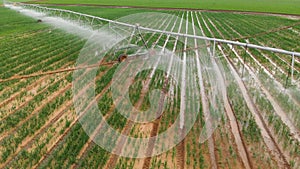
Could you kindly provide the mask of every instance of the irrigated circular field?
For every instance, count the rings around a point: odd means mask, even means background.
[[[132,2],[126,7],[122,4],[111,6],[90,5],[67,1],[60,4],[47,4],[48,9],[43,9],[16,3],[7,3],[7,7],[0,7],[0,168],[181,168],[271,168],[299,168],[300,164],[300,56],[300,19],[295,11],[288,12],[280,11],[276,14],[261,13],[260,7],[246,12],[198,10],[198,6],[181,6],[188,9],[171,9],[167,6],[143,5],[150,8],[128,7],[141,5]],[[129,24],[138,24],[136,28],[121,26],[95,17],[120,21]],[[228,40],[245,44],[239,45],[210,40],[201,39],[197,36]],[[51,8],[69,10],[94,17],[90,17],[60,12],[51,12]],[[256,48],[251,45],[281,49],[277,52]],[[152,138],[146,145],[133,138]],[[151,28],[172,33],[146,31],[141,28]],[[94,60],[83,54],[103,57],[101,61]],[[271,5],[267,11],[275,13],[277,8]],[[84,98],[92,88],[94,97]],[[156,117],[146,122],[140,122],[148,116]],[[96,34],[100,37],[97,41],[89,36]],[[107,126],[120,135],[114,136]],[[174,132],[165,135],[174,126]],[[106,36],[119,42],[111,42]],[[290,54],[283,54],[287,51],[295,52]],[[114,44],[114,46],[106,46],[102,44]],[[123,94],[127,88],[128,95]],[[128,158],[132,156],[142,158]],[[124,157],[119,154],[128,155]]]

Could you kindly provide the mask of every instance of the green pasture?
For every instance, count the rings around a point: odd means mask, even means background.
[[[292,14],[296,14],[300,15],[300,0],[253,0],[249,1],[243,0],[162,0],[102,0],[44,0],[42,1],[32,1],[33,3],[56,4],[77,4],[102,5],[125,6],[150,7],[159,8],[190,8],[197,9],[220,10],[226,10],[247,11],[260,12],[279,13]]]

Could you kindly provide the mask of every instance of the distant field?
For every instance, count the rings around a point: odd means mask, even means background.
[[[153,12],[154,10],[137,9],[131,8],[103,8],[99,9],[99,7],[89,6],[48,6],[50,7],[70,10],[83,13],[101,17],[109,19],[115,19],[119,18],[123,16],[129,15],[134,13],[147,12]],[[171,12],[169,11],[164,11],[167,12]]]
[[[44,28],[46,26],[43,24],[36,24],[36,20],[22,15],[14,11],[1,7],[0,10],[0,14],[1,18],[0,23],[0,37],[2,36],[6,36],[14,34],[21,33],[26,30],[30,29],[34,31]]]
[[[300,0],[252,0],[250,1],[242,0],[185,0],[135,0],[81,0],[45,0],[41,1],[37,1],[37,3],[58,4],[87,4],[108,5],[129,6],[150,7],[173,8],[191,8],[200,9],[223,10],[228,10],[249,11],[262,12],[279,13],[292,14],[296,14],[300,15]]]

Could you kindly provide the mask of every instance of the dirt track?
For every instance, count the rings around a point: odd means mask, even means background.
[[[233,76],[237,82],[238,85],[241,91],[245,101],[250,111],[255,118],[255,120],[257,124],[261,130],[261,133],[266,144],[276,160],[277,161],[280,168],[290,168],[289,163],[288,163],[286,158],[276,142],[273,136],[264,120],[256,106],[249,95],[248,90],[241,78],[238,74],[236,69],[233,65],[235,64],[232,61],[225,57],[226,60],[229,66],[232,71]],[[219,44],[218,46],[219,50],[221,51],[224,56],[225,56],[225,54],[222,48]],[[240,58],[240,57],[233,48],[232,50],[237,57]],[[245,147],[246,152],[247,154],[247,151]],[[247,155],[248,159],[249,155]],[[213,26],[216,28],[214,25]],[[244,142],[243,145],[244,147]]]

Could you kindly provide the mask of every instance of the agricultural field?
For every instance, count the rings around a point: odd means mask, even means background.
[[[300,57],[294,57],[292,69],[292,56],[273,52],[228,44],[154,32],[142,32],[138,35],[133,34],[119,44],[128,43],[138,48],[117,50],[113,47],[103,54],[104,59],[97,67],[91,83],[87,72],[78,70],[77,59],[82,53],[89,40],[81,34],[70,30],[70,25],[62,26],[63,22],[55,23],[42,19],[41,23],[35,18],[27,16],[16,10],[0,7],[0,144],[0,168],[148,168],[177,169],[190,168],[196,169],[215,168],[271,168],[291,168],[296,169],[300,167]],[[65,9],[91,15],[114,20],[127,15],[145,12],[158,12],[163,14],[161,18],[152,19],[151,13],[136,20],[142,26],[179,33],[217,38],[270,47],[296,52],[300,52],[300,16],[280,15],[244,14],[237,12],[221,12],[186,10],[163,10],[128,8],[107,8],[92,6],[50,6],[49,8]],[[120,133],[135,138],[149,138],[163,133],[180,119],[180,126],[173,135],[168,135],[170,140],[181,135],[187,135],[177,145],[157,155],[153,155],[157,147],[150,143],[146,145],[146,152],[151,156],[140,158],[128,158],[116,154],[133,149],[123,137],[110,140],[114,154],[94,142],[94,138],[111,136],[102,123],[97,123],[99,114],[94,114],[90,117],[86,116],[93,104],[97,105],[104,119],[111,128]],[[167,60],[166,71],[175,74],[183,85],[179,87],[174,85],[175,81],[169,74],[158,69],[157,65],[164,63],[163,56],[156,58],[154,66],[140,72],[134,76],[124,70],[137,70],[150,65],[133,61],[138,60],[138,56],[129,57],[145,49],[157,49],[174,53],[178,58],[172,55]],[[161,112],[155,110],[156,117],[153,121],[145,123],[134,123],[141,116],[133,110],[147,111],[155,100],[159,109],[164,104],[165,109]],[[129,4],[122,1],[113,1],[108,5],[124,5],[158,7],[169,7],[170,1],[139,2],[133,1]],[[296,0],[289,0],[288,8],[278,5],[279,1],[269,6],[268,12],[287,13],[299,13],[297,6],[289,4],[300,3]],[[129,100],[135,108],[129,109],[129,119],[120,111],[126,109],[126,99],[114,97],[117,89],[129,85]],[[85,88],[73,90],[77,83],[87,83],[87,87],[94,85],[94,97],[87,102],[78,99]],[[92,31],[101,29],[101,24],[85,22],[73,23],[78,19],[67,16],[75,29]],[[227,7],[221,2],[212,9],[219,9],[222,5],[225,9],[260,11],[255,5],[270,2],[265,0],[248,7],[239,4]],[[201,134],[205,127],[214,128],[213,134],[201,142]],[[88,123],[96,125],[88,132],[82,123],[81,118],[90,118]],[[192,0],[188,3],[175,3],[172,7],[193,8]],[[163,94],[157,99],[152,99],[152,91],[159,89]],[[65,3],[74,4],[74,1],[63,1],[47,0],[42,3]],[[118,56],[122,53],[128,54],[128,58],[123,62],[118,62]],[[114,83],[114,76],[117,71],[125,72],[118,78],[120,83]],[[86,58],[83,65],[95,62]],[[143,146],[133,142],[129,144],[135,147]],[[93,0],[81,2],[93,5]],[[83,108],[78,115],[78,104]],[[198,112],[195,117],[188,112]],[[107,6],[108,1],[98,2]],[[212,118],[217,119],[218,123],[213,123]],[[58,13],[56,17],[63,17]],[[191,119],[194,123],[188,124]],[[163,147],[168,145],[167,141]]]
[[[183,1],[179,0],[166,0],[162,1],[158,0],[142,0],[144,1],[136,0],[125,0],[127,1],[113,0],[108,1],[106,0],[76,0],[78,1],[70,0],[19,0],[17,1],[42,4],[74,4],[97,5],[120,6],[125,6],[144,7],[149,8],[153,7],[158,8],[191,8],[195,9],[218,10],[224,10],[247,11],[264,12],[275,13],[296,14],[300,14],[299,6],[300,7],[300,0],[286,0],[282,1],[276,0],[253,0],[249,1],[239,0],[203,0],[199,1],[191,0],[187,0]]]

